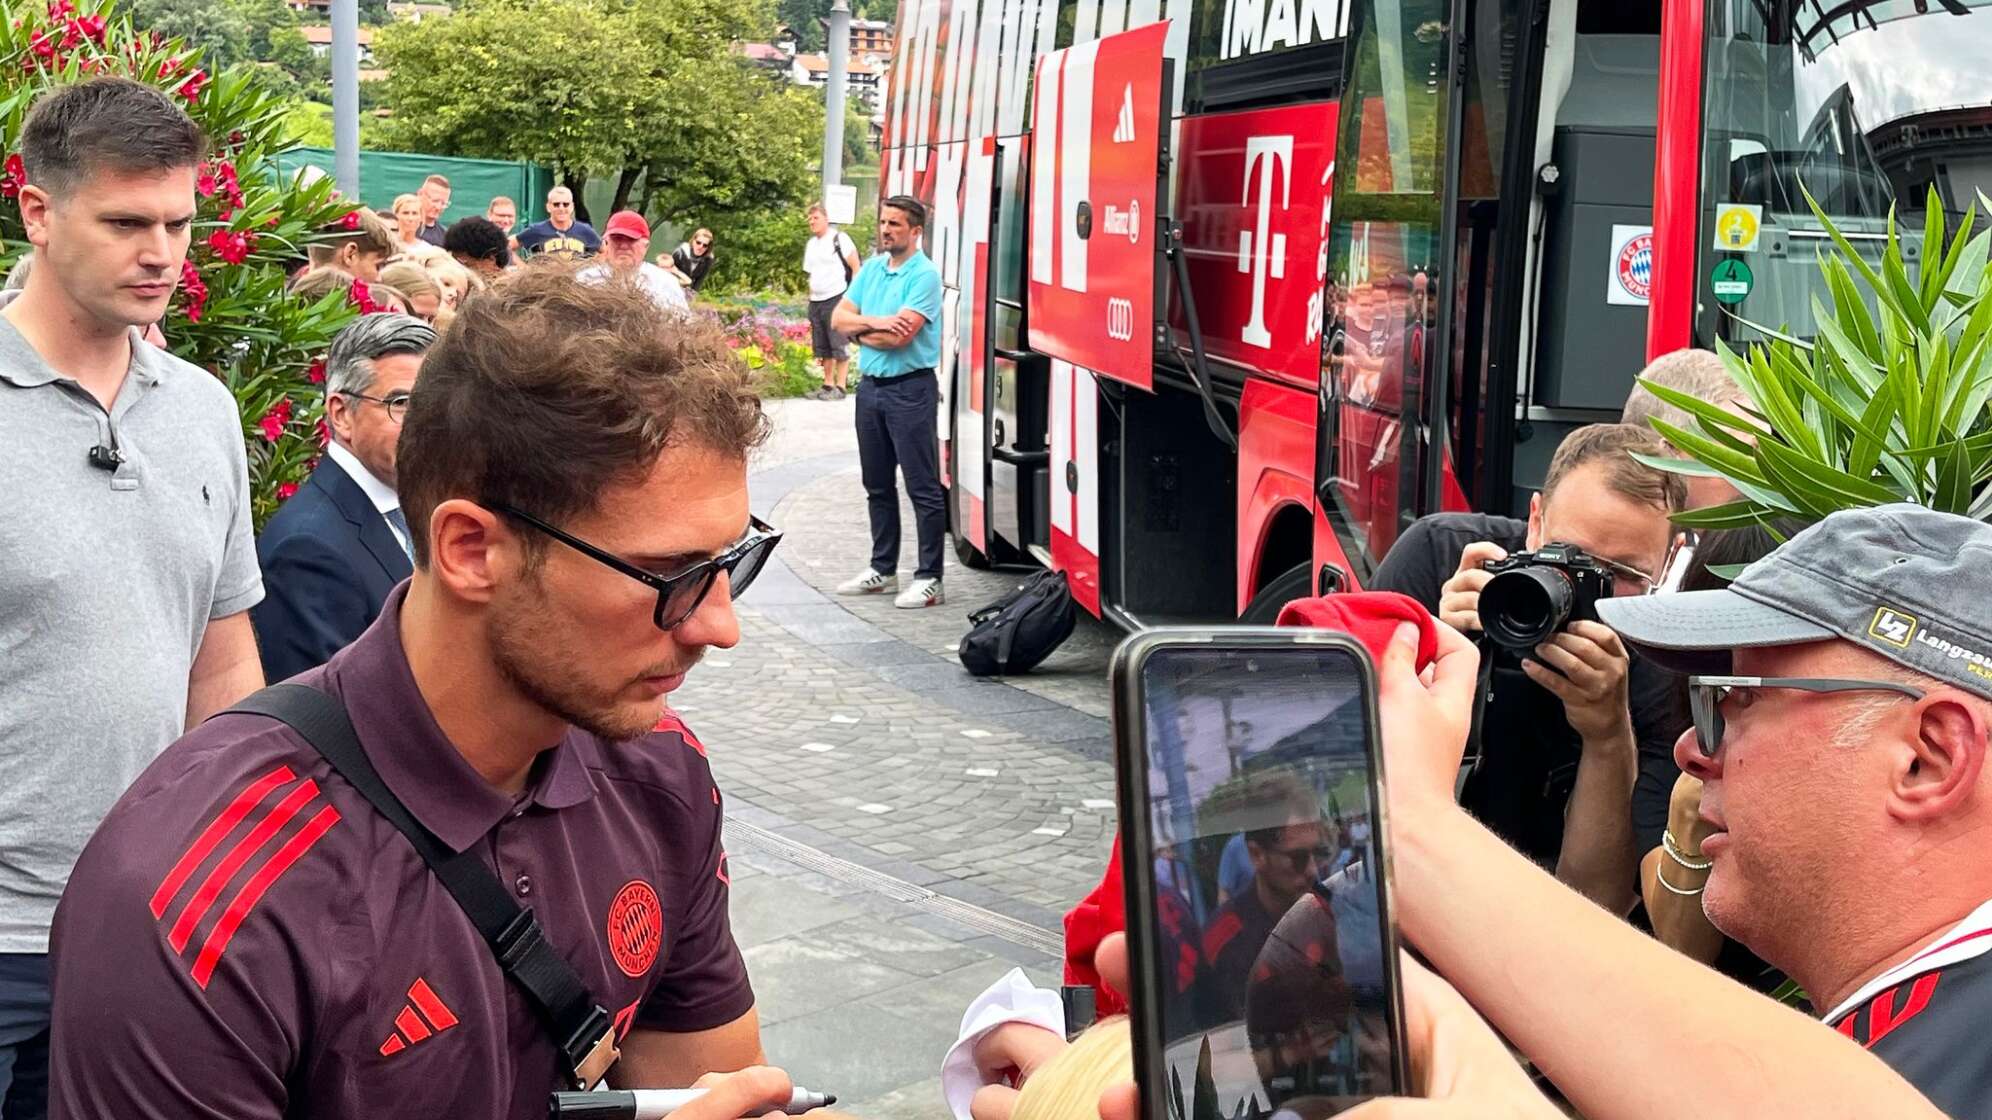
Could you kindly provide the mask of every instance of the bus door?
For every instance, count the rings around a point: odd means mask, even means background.
[[[1029,219],[1031,229],[1026,324],[1031,350],[1051,357],[1049,511],[1052,566],[1066,573],[1076,601],[1098,616],[1101,611],[1099,377],[1147,392],[1153,387],[1158,303],[1156,296],[1162,131],[1167,122],[1164,53],[1171,25],[1162,21],[1051,52],[1039,61],[1033,85]]]
[[[1352,6],[1345,89],[1340,106],[1328,255],[1328,330],[1318,421],[1316,559],[1325,564],[1335,542],[1359,571],[1347,574],[1362,583],[1408,523],[1437,505],[1427,477],[1429,448],[1445,441],[1442,422],[1435,433],[1428,386],[1443,384],[1452,349],[1435,341],[1449,336],[1453,269],[1446,248],[1453,240],[1457,174],[1459,21],[1467,0],[1358,0]]]

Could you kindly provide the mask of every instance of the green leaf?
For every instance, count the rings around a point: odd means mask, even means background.
[[[1646,378],[1638,378],[1639,383],[1663,402],[1670,404],[1709,424],[1740,432],[1754,437],[1763,431],[1761,426],[1720,406]]]
[[[1866,479],[1857,478],[1833,466],[1809,459],[1771,440],[1766,440],[1759,443],[1759,461],[1768,472],[1775,468],[1782,472],[1788,471],[1806,481],[1815,494],[1825,494],[1828,510],[1902,501],[1906,497]]]
[[[1671,458],[1639,452],[1628,452],[1633,459],[1653,469],[1669,473],[1692,477],[1705,477],[1718,478],[1723,477],[1720,471],[1692,459]]]
[[[1973,479],[1969,458],[1961,441],[1954,445],[1949,453],[1938,460],[1937,487],[1930,505],[1934,508],[1948,512],[1964,514],[1971,504]]]
[[[1925,218],[1919,272],[1919,298],[1926,311],[1934,309],[1947,277],[1944,266],[1946,237],[1945,216],[1940,198],[1933,183],[1926,193]]]
[[[1712,530],[1746,528],[1754,526],[1775,513],[1759,503],[1747,499],[1719,505],[1680,511],[1672,515],[1670,519],[1673,524],[1684,527]]]
[[[1885,303],[1891,298],[1885,284],[1842,234],[1837,225],[1826,214],[1806,188],[1801,183],[1801,191],[1814,216],[1842,254],[1842,259],[1850,263],[1861,275],[1868,285]]]
[[[1741,478],[1762,487],[1767,482],[1756,460],[1749,454],[1731,449],[1702,434],[1687,431],[1657,418],[1651,421],[1653,427],[1668,443],[1721,472],[1723,476],[1733,481]]]

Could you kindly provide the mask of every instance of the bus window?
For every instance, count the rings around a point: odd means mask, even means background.
[[[1911,230],[1920,229],[1927,193],[1934,186],[1954,222],[1992,182],[1992,163],[1983,158],[1980,138],[1992,123],[1981,75],[1992,41],[1992,0],[1881,0],[1871,3],[1819,5],[1793,0],[1706,0],[1704,195],[1698,244],[1698,343],[1707,346],[1718,336],[1735,343],[1758,337],[1741,320],[1810,333],[1812,299],[1831,301],[1815,266],[1815,251],[1830,243],[1806,202],[1807,192],[1865,254],[1878,257],[1891,205]]]

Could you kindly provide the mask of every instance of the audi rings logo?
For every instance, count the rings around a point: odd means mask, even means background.
[[[1107,301],[1107,333],[1110,338],[1122,341],[1132,341],[1134,330],[1134,309],[1130,300],[1114,297]]]

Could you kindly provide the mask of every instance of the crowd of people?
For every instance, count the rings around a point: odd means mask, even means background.
[[[336,291],[351,294],[359,281],[362,307],[412,315],[440,329],[446,328],[464,299],[527,260],[600,261],[578,275],[585,282],[597,282],[610,275],[630,275],[665,308],[685,314],[716,260],[711,231],[702,228],[672,253],[660,254],[655,265],[644,260],[652,237],[648,220],[633,210],[612,213],[601,234],[577,216],[573,194],[565,185],[552,188],[544,198],[548,217],[517,232],[518,210],[515,200],[501,194],[490,199],[483,214],[466,216],[446,226],[440,220],[451,204],[452,190],[448,177],[431,173],[414,193],[397,195],[389,211],[392,221],[363,206],[318,236],[291,282],[292,294],[320,299]]]
[[[140,83],[99,78],[44,95],[23,124],[21,210],[35,262],[0,300],[0,456],[14,481],[0,540],[0,1050],[0,1117],[540,1116],[563,1085],[708,1086],[679,1120],[722,1120],[777,1111],[792,1086],[764,1055],[752,986],[729,925],[723,801],[700,743],[667,703],[706,651],[739,642],[733,606],[782,539],[748,510],[747,460],[770,422],[718,328],[682,312],[714,260],[707,231],[653,265],[641,215],[614,214],[598,236],[556,187],[544,221],[513,236],[510,200],[440,229],[447,181],[323,234],[297,286],[325,294],[366,284],[371,305],[326,355],[328,449],[309,481],[256,536],[234,398],[214,377],[146,341],[168,306],[190,240],[204,136],[172,101]],[[1838,513],[1800,532],[1675,533],[1671,513],[1722,498],[1720,479],[1685,484],[1634,456],[1668,452],[1643,426],[1580,428],[1562,443],[1526,519],[1438,514],[1405,532],[1371,582],[1419,604],[1374,637],[1386,814],[1294,817],[1306,835],[1243,833],[1225,901],[1238,926],[1182,967],[1255,970],[1249,939],[1387,839],[1398,930],[1413,1099],[1370,1101],[1355,1118],[1591,1117],[1985,1115],[1992,1079],[1968,1022],[1992,978],[1992,867],[1976,847],[1992,830],[1991,527],[1907,505]],[[939,604],[943,516],[933,462],[939,292],[917,199],[882,203],[878,253],[866,260],[824,224],[807,252],[822,351],[860,344],[857,424],[876,549],[846,594],[897,591],[899,474],[918,512],[919,566],[900,606]],[[949,1107],[968,1120],[1132,1120],[1142,1109],[1125,1018],[1072,1040],[1059,996],[1010,977],[970,1008],[947,1069]],[[1521,650],[1488,641],[1487,567],[1554,544],[1576,546],[1610,589],[1593,613]],[[1112,1007],[1130,993],[1117,890],[1076,909],[1068,963]],[[1708,401],[1740,396],[1720,361],[1687,352],[1649,369],[1651,380]],[[1774,973],[1802,988],[1812,1016],[1756,990]],[[1628,422],[1668,407],[1635,393]]]

